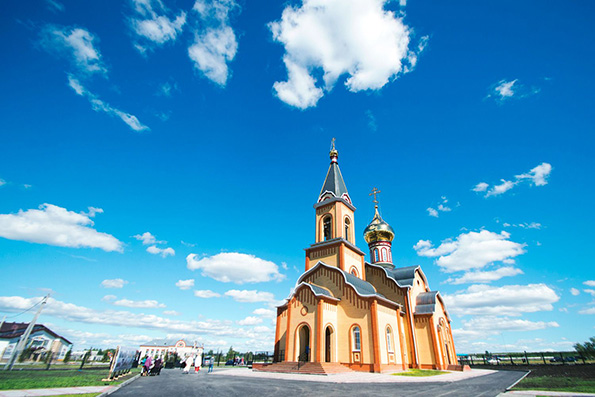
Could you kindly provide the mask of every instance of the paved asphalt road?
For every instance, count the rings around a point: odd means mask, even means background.
[[[338,396],[343,397],[355,395],[360,396],[422,396],[426,397],[443,396],[463,397],[496,396],[523,376],[524,372],[512,371],[499,371],[495,373],[450,383],[368,383],[364,384],[346,383],[333,383],[255,378],[232,376],[212,376],[201,370],[199,374],[183,374],[181,370],[163,370],[160,376],[141,377],[110,395],[114,397],[139,396],[149,397],[158,396],[179,397],[190,396],[228,397],[241,395],[245,397],[254,396],[320,396],[329,397]]]

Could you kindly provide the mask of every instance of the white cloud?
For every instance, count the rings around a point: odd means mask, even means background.
[[[454,279],[450,278],[445,282],[453,284],[476,283],[487,283],[498,280],[504,277],[508,277],[523,274],[523,271],[517,268],[511,267],[502,267],[492,271],[485,271],[467,272],[462,276],[458,278]]]
[[[194,31],[194,42],[188,49],[188,55],[193,62],[195,68],[215,83],[225,87],[230,74],[227,63],[232,61],[237,53],[238,45],[235,33],[229,24],[229,13],[238,6],[234,0],[196,0],[193,10],[200,20],[199,28]]]
[[[580,294],[580,290],[579,290],[575,288],[570,288],[570,293],[574,296],[576,296]]]
[[[104,288],[123,288],[123,286],[129,283],[129,282],[120,278],[116,278],[118,279],[109,279],[103,280],[100,285]]]
[[[175,41],[177,37],[181,32],[186,22],[186,13],[182,11],[176,17],[168,10],[160,0],[133,0],[135,15],[129,19],[131,28],[141,43],[136,43],[135,46],[143,55],[147,49],[151,49],[155,45],[160,46],[169,41]]]
[[[0,178],[0,186],[2,186],[6,184],[6,181]]]
[[[252,316],[249,316],[244,319],[236,322],[240,325],[246,326],[255,325],[262,323],[263,320],[261,318]]]
[[[531,181],[535,186],[543,186],[547,184],[547,179],[551,173],[552,167],[549,163],[543,163],[530,170],[528,173],[527,173],[516,176],[517,180],[522,180],[527,179]]]
[[[117,296],[113,295],[106,295],[100,300],[107,302],[109,302],[117,299]]]
[[[133,237],[138,240],[142,241],[143,245],[150,245],[158,243],[166,243],[166,241],[157,241],[155,236],[153,235],[149,232],[144,232],[146,233],[134,235]]]
[[[446,305],[452,313],[459,315],[476,315],[480,316],[491,315],[496,315],[519,316],[523,313],[542,311],[551,311],[553,308],[552,304],[559,300],[559,296],[551,288],[544,284],[530,284],[526,285],[509,285],[498,287],[494,287],[486,285],[473,285],[464,290],[453,294],[443,295]]]
[[[180,280],[174,284],[180,289],[183,290],[187,290],[193,288],[195,284],[195,280],[193,279],[190,279],[186,280]]]
[[[86,98],[91,104],[92,109],[97,112],[103,112],[113,117],[117,117],[130,127],[133,130],[139,132],[151,129],[140,122],[136,116],[122,111],[113,107],[100,99],[94,94],[87,90],[73,75],[68,75],[69,85],[77,94]]]
[[[45,0],[47,8],[52,11],[55,12],[63,12],[65,8],[64,5],[59,2],[55,0]]]
[[[41,44],[47,51],[66,58],[79,73],[86,75],[98,74],[103,75],[107,75],[107,68],[104,64],[99,50],[95,48],[98,40],[95,36],[88,31],[82,28],[68,27],[63,27],[51,25],[46,25],[41,32]]]
[[[446,272],[467,271],[473,269],[479,269],[498,261],[508,264],[514,263],[513,258],[524,253],[524,244],[520,244],[509,240],[510,234],[504,231],[499,234],[485,230],[478,232],[461,233],[455,240],[449,239],[442,241],[441,245],[436,248],[433,247],[430,241],[425,240],[421,240],[413,247],[419,256],[432,257],[437,257],[439,258],[434,262]]]
[[[534,222],[528,223],[524,222],[526,223],[515,224],[503,223],[504,228],[505,227],[517,227],[525,229],[541,229],[542,225],[540,223]]]
[[[527,320],[506,317],[490,316],[486,316],[484,317],[475,317],[467,321],[463,321],[464,327],[466,329],[480,331],[481,334],[492,333],[506,331],[533,331],[548,328],[556,328],[560,325],[556,322],[546,322],[542,321],[534,322]]]
[[[225,296],[228,296],[234,299],[235,301],[244,303],[267,302],[273,302],[275,299],[273,293],[254,290],[230,290],[225,293]]]
[[[592,287],[595,287],[595,280],[588,280],[582,283],[584,284],[584,285]]]
[[[591,307],[591,308],[584,309],[579,311],[578,313],[580,314],[584,314],[591,315],[595,314],[595,307]]]
[[[285,275],[280,274],[278,267],[275,263],[258,258],[253,255],[233,253],[222,253],[209,257],[198,259],[196,254],[189,254],[186,259],[188,269],[193,270],[201,269],[203,276],[207,276],[222,282],[233,282],[239,284],[247,283],[264,282],[275,280],[279,281],[283,279]]]
[[[427,209],[428,215],[434,217],[438,218],[439,216],[438,211],[430,207],[428,208]]]
[[[263,317],[268,318],[272,318],[276,317],[276,313],[274,310],[270,309],[262,308],[260,308],[253,311],[253,314]]]
[[[552,170],[552,166],[548,163],[545,162],[532,169],[527,173],[516,175],[514,181],[510,181],[502,179],[500,185],[495,185],[488,189],[490,185],[484,182],[477,184],[472,190],[476,192],[486,192],[484,197],[487,197],[500,195],[510,190],[517,185],[525,181],[529,182],[535,186],[543,186],[547,184],[547,180]]]
[[[536,87],[528,87],[522,84],[518,83],[518,79],[509,81],[501,80],[495,84],[491,86],[488,93],[487,98],[494,98],[497,102],[501,103],[507,100],[514,98],[523,98],[539,93],[540,89]]]
[[[476,192],[485,192],[489,186],[490,185],[484,182],[481,182],[477,184],[472,190]]]
[[[164,313],[162,314],[166,315],[175,316],[179,316],[180,314],[180,313],[174,310],[167,310],[162,312]]]
[[[195,296],[201,298],[213,298],[220,297],[222,296],[218,293],[214,292],[210,290],[195,290],[194,293]]]
[[[502,194],[508,191],[513,188],[516,184],[515,182],[509,181],[502,179],[501,184],[493,186],[492,188],[488,190],[485,196],[486,197],[494,196]]]
[[[122,243],[112,235],[99,232],[92,228],[94,224],[90,218],[94,215],[74,212],[54,205],[45,203],[40,205],[39,209],[21,210],[16,214],[0,214],[0,236],[9,239],[66,247],[81,248],[79,247],[99,248],[108,252],[112,251],[123,252]]]
[[[123,327],[127,329],[134,328],[146,330],[156,330],[183,333],[198,333],[226,336],[248,337],[252,338],[259,335],[232,327],[226,322],[217,320],[195,321],[174,320],[151,314],[139,314],[123,310],[107,310],[101,311],[49,298],[43,313],[44,317],[49,316],[69,321],[92,324],[102,324]],[[27,309],[40,301],[42,297],[25,298],[18,296],[0,296],[0,311],[4,312],[17,313]]]
[[[155,300],[149,300],[135,301],[127,299],[122,299],[113,302],[113,305],[126,307],[133,308],[163,308],[167,306]]]
[[[423,38],[416,49],[417,53],[409,49],[411,29],[404,24],[402,17],[384,9],[388,0],[303,0],[301,7],[286,6],[280,20],[268,24],[274,40],[282,44],[285,50],[283,58],[288,74],[288,80],[284,82],[275,82],[274,88],[279,99],[292,106],[302,109],[314,106],[326,91],[330,91],[342,75],[348,75],[344,85],[352,92],[367,90],[378,90],[402,74],[413,70],[417,61],[418,53],[422,51],[427,42],[427,38]],[[315,76],[322,73],[322,84]]]
[[[595,290],[591,289],[583,289],[584,292],[591,295],[591,296],[595,297]]]
[[[169,247],[163,249],[153,245],[154,246],[150,246],[145,250],[148,252],[155,255],[160,255],[164,258],[168,256],[168,255],[173,256],[175,256],[175,251],[173,248]]]

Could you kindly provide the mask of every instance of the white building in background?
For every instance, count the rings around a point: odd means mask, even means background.
[[[72,349],[72,343],[65,338],[57,334],[53,331],[42,324],[36,324],[33,329],[29,337],[27,347],[33,349],[33,360],[40,360],[44,355],[50,352],[53,354],[54,360],[63,360],[68,350]],[[28,327],[28,323],[5,322],[0,329],[0,359],[4,361],[9,359],[20,338]]]
[[[154,358],[160,357],[164,358],[166,354],[171,354],[176,353],[181,358],[199,355],[202,357],[204,349],[204,345],[199,345],[195,342],[191,343],[185,340],[181,339],[177,341],[165,340],[155,340],[145,344],[140,345],[139,349],[140,353],[140,359],[146,356],[150,356]]]

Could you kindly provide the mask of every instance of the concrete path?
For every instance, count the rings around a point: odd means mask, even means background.
[[[55,396],[71,394],[103,393],[110,391],[116,388],[116,386],[87,386],[83,387],[70,387],[58,388],[38,389],[16,390],[8,390],[0,391],[0,397],[18,397],[41,396]]]
[[[525,372],[475,370],[465,373],[452,373],[430,377],[405,377],[382,374],[359,373],[341,374],[327,376],[313,375],[261,373],[245,369],[216,370],[211,375],[201,370],[199,374],[184,374],[179,369],[163,370],[161,376],[140,378],[136,381],[114,392],[111,397],[191,396],[226,397],[239,394],[249,396],[253,395],[261,397],[272,396],[310,396],[343,397],[354,395],[361,397],[396,396],[419,397],[435,396],[470,397],[495,397],[502,393],[517,380],[523,376]]]
[[[594,397],[595,394],[589,393],[564,392],[546,391],[521,390],[519,391],[511,391],[501,394],[501,397],[515,396],[524,397],[550,396],[561,397]]]

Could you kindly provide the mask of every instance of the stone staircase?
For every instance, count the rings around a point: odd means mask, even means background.
[[[325,363],[311,362],[301,363],[298,370],[298,362],[292,362],[286,361],[265,366],[258,369],[254,368],[255,371],[267,372],[288,373],[310,374],[323,375],[328,375],[332,374],[354,372],[353,370],[339,363],[331,363],[323,362]]]

